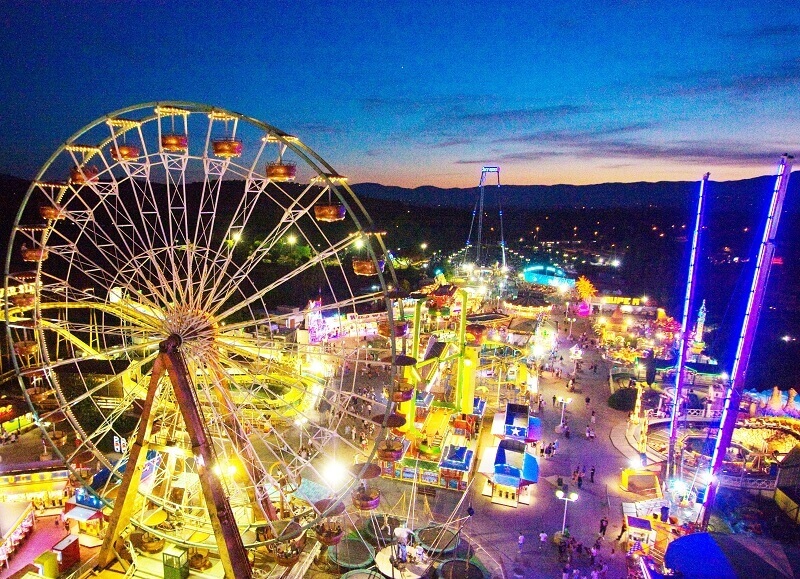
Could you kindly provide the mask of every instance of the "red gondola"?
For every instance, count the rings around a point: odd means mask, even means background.
[[[327,222],[333,222],[345,219],[346,213],[346,209],[344,205],[336,203],[327,203],[323,204],[314,205],[314,213],[316,221]]]
[[[214,140],[212,144],[214,155],[218,157],[227,158],[239,157],[242,153],[243,149],[243,145],[241,140],[233,138],[226,138],[224,139],[220,139]]]
[[[375,262],[370,259],[353,259],[353,270],[356,275],[367,276],[377,275],[379,271],[383,273],[385,265],[385,260],[377,260],[377,267]]]
[[[112,160],[125,162],[126,161],[135,161],[140,155],[140,151],[138,147],[134,145],[122,144],[115,147],[113,146],[109,149]]]
[[[92,181],[96,181],[99,171],[97,167],[90,165],[82,167],[74,166],[70,171],[70,181],[74,184],[83,184]]]
[[[170,152],[184,152],[188,150],[188,139],[187,135],[170,133],[166,134],[163,134],[161,138],[161,145],[163,150]]]
[[[271,162],[266,165],[266,177],[273,181],[288,181],[293,180],[296,176],[296,164],[292,163],[277,161],[279,162]]]

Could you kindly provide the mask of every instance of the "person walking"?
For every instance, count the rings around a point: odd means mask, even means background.
[[[586,406],[589,407],[591,400],[589,396],[588,396],[585,398]]]
[[[605,536],[608,525],[608,520],[604,515],[600,520],[600,535],[604,537]]]
[[[525,540],[524,534],[521,532],[519,533],[518,542],[518,550],[520,554],[522,553]]]
[[[594,425],[596,422],[596,412],[597,411],[593,410],[591,412],[590,422]]]
[[[546,543],[548,537],[547,533],[543,530],[542,530],[539,535],[539,539],[540,541],[539,546],[539,550],[543,549],[543,548]]]
[[[583,480],[583,476],[579,474],[577,477],[577,483],[578,489],[580,489],[582,488]]]
[[[552,398],[553,407],[555,408],[557,400],[557,396],[554,394]]]
[[[595,482],[595,474],[596,470],[594,465],[593,465],[590,470],[590,482],[593,483]]]
[[[623,520],[620,532],[617,538],[616,537],[616,541],[620,541],[627,531],[627,525],[625,520]]]

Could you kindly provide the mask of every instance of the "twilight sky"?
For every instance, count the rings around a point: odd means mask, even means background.
[[[253,116],[298,136],[354,183],[369,181],[397,185],[476,186],[483,164],[499,164],[505,184],[594,183],[612,181],[697,180],[707,170],[718,181],[773,173],[781,152],[800,153],[800,11],[762,0],[696,1],[605,0],[558,2],[512,0],[498,1],[321,0],[159,1],[2,0],[0,14],[0,172],[31,179],[59,144],[94,118],[128,105],[155,100],[187,100],[215,105]]]

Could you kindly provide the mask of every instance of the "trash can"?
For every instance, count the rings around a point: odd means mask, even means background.
[[[661,516],[660,518],[661,522],[668,522],[669,518],[669,513],[670,509],[668,505],[663,505],[660,509]]]

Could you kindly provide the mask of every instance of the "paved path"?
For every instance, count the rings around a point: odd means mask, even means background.
[[[547,404],[541,416],[545,443],[558,439],[559,451],[552,459],[541,459],[540,480],[533,492],[533,504],[514,509],[491,504],[488,498],[479,495],[486,478],[478,474],[472,491],[471,501],[477,513],[467,525],[468,534],[479,541],[489,554],[503,564],[506,576],[531,578],[560,577],[563,564],[558,562],[557,549],[550,539],[541,550],[537,537],[543,529],[551,539],[554,533],[560,531],[564,512],[564,502],[555,497],[556,479],[560,476],[570,484],[570,491],[579,490],[579,500],[568,505],[567,524],[572,534],[585,545],[592,545],[599,535],[599,519],[606,515],[610,522],[600,555],[609,565],[608,578],[625,577],[624,555],[617,550],[615,541],[622,521],[621,502],[636,500],[636,496],[619,490],[620,472],[636,454],[625,439],[626,413],[608,408],[608,366],[601,360],[598,350],[590,349],[583,354],[583,370],[578,375],[575,392],[567,392],[566,378],[557,379],[548,371],[539,382]],[[555,431],[561,416],[560,406],[552,407],[553,395],[573,398],[565,413],[572,432],[570,440]],[[576,343],[560,332],[559,355],[564,357],[564,368],[573,369],[567,351]],[[587,475],[580,490],[571,482],[571,473],[577,467],[586,467]],[[595,440],[585,439],[585,427],[590,423],[591,409],[596,411]],[[590,331],[590,319],[581,319],[573,325],[573,336]],[[589,559],[585,556],[575,563],[585,575],[589,575]],[[522,552],[518,553],[517,542],[520,531],[526,537]],[[593,465],[596,469],[595,482],[590,483],[588,473]],[[553,315],[550,324],[563,319],[562,310]],[[597,374],[588,367],[598,362]],[[585,397],[590,397],[590,405],[585,404]],[[488,436],[486,426],[483,435]]]

